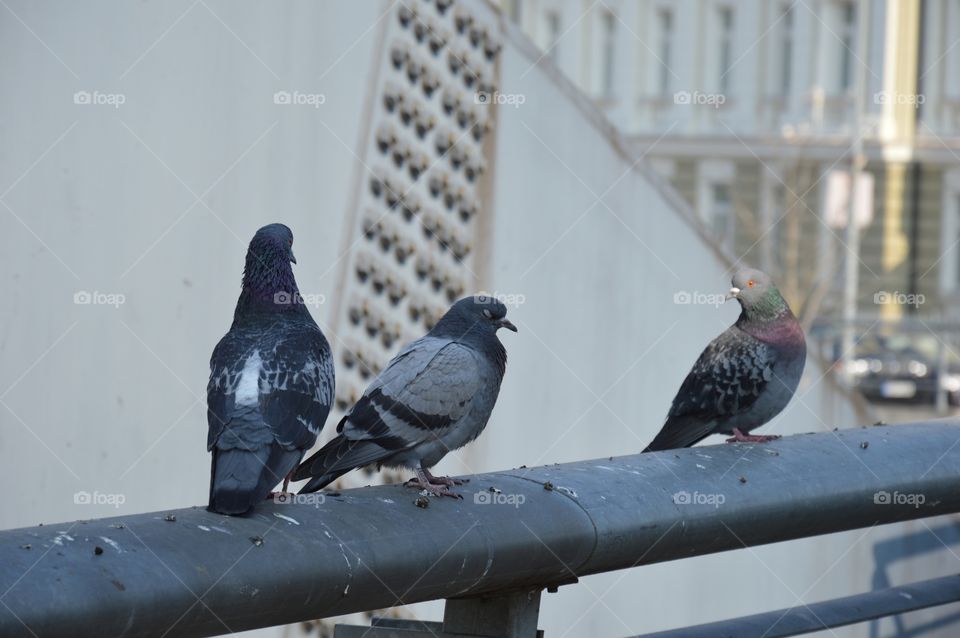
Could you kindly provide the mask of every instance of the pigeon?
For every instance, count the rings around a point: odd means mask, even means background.
[[[697,360],[674,399],[663,428],[643,452],[690,447],[715,432],[734,436],[726,442],[765,442],[779,436],[754,436],[747,433],[769,421],[783,410],[796,390],[806,362],[806,344],[802,328],[778,289],[768,276],[759,270],[744,268],[735,272],[727,299],[737,299],[742,308],[738,321],[710,343]]]
[[[299,493],[315,492],[351,470],[372,464],[412,468],[417,476],[406,484],[437,496],[461,497],[448,488],[464,481],[430,474],[429,470],[449,452],[463,446],[477,437],[486,425],[497,398],[506,365],[506,351],[496,334],[499,328],[518,330],[506,317],[506,306],[490,296],[478,295],[458,300],[425,336],[408,344],[371,383],[337,426],[338,435],[299,466],[293,480],[311,479]]]
[[[286,491],[290,473],[316,441],[333,401],[335,378],[330,346],[302,301],[290,263],[296,263],[292,250],[293,236],[288,226],[273,223],[258,230],[249,244],[240,294],[231,327],[212,352],[207,393],[208,419],[208,451],[212,452],[211,478],[208,510],[222,514],[241,515],[269,496],[273,488],[282,480]]]

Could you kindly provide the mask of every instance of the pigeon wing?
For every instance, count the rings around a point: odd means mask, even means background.
[[[264,423],[271,428],[277,441],[286,447],[293,447],[305,450],[313,445],[326,420],[333,401],[335,380],[333,361],[329,345],[316,325],[301,324],[286,333],[272,350],[261,354],[261,367],[259,379],[260,407]]]
[[[719,423],[748,409],[760,396],[774,375],[774,353],[768,345],[743,332],[734,326],[714,339],[702,353],[685,379],[673,401],[665,424],[647,450],[662,450],[690,446],[713,433]]]
[[[374,440],[387,449],[398,449],[412,446],[429,438],[442,437],[457,425],[458,421],[470,411],[474,398],[484,394],[484,385],[488,381],[478,357],[471,349],[455,341],[430,337],[425,337],[412,343],[393,359],[367,390],[338,429],[350,440]]]
[[[208,449],[212,449],[234,420],[243,413],[244,421],[249,423],[251,407],[257,408],[259,422],[265,425],[275,441],[286,448],[306,449],[313,445],[332,405],[334,386],[333,361],[328,343],[316,325],[296,324],[270,327],[262,333],[276,336],[268,342],[233,332],[227,334],[215,348],[211,361],[211,374],[208,386]],[[256,375],[256,402],[254,406],[238,405],[237,400],[245,370]],[[257,370],[248,370],[252,364]],[[233,434],[242,435],[239,430]]]

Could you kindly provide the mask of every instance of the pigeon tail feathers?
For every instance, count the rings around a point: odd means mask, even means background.
[[[239,448],[222,449],[216,448],[213,457],[210,496],[208,510],[222,514],[233,515],[244,514],[266,498],[270,492],[296,465],[302,456],[301,450],[289,450],[275,444],[251,450]]]
[[[302,463],[294,474],[293,480],[312,479],[298,492],[302,494],[317,491],[353,469],[365,466],[383,460],[396,453],[396,450],[385,449],[375,442],[368,440],[351,440],[341,435],[334,438],[311,457]]]
[[[692,446],[716,432],[715,423],[700,417],[670,417],[654,439],[642,452],[643,453],[688,447]]]

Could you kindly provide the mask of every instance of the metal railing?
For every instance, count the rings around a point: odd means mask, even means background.
[[[314,501],[285,504],[265,503],[246,519],[219,516],[197,508],[0,531],[0,636],[205,636],[437,599],[448,599],[445,621],[402,632],[385,621],[365,635],[533,636],[541,591],[574,582],[581,576],[751,546],[960,511],[960,426],[944,421],[908,425],[872,427],[794,436],[758,446],[728,445],[636,455],[477,475],[459,489],[465,500],[423,498],[403,486],[378,486],[316,496]],[[882,492],[923,493],[923,504],[877,504]],[[698,499],[696,495],[723,493],[723,507]],[[728,471],[747,451],[751,460],[744,470]],[[727,635],[700,630],[698,636]]]

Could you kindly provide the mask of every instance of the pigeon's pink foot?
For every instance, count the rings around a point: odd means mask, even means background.
[[[415,469],[416,476],[405,483],[406,487],[416,487],[417,489],[424,490],[435,496],[445,496],[462,499],[462,495],[453,492],[448,488],[455,485],[461,485],[463,481],[446,477],[435,477],[427,470],[418,465]]]
[[[448,487],[463,485],[465,482],[469,482],[469,479],[459,479],[443,476],[434,476],[426,469],[422,469],[423,474],[427,481],[429,483],[433,485],[440,485]]]
[[[275,500],[279,498],[286,498],[288,499],[294,496],[294,493],[284,490],[276,492],[273,491],[269,492],[265,498],[265,500]]]
[[[780,439],[781,435],[751,435],[742,433],[739,429],[735,428],[733,430],[734,436],[726,440],[726,443],[745,442],[762,443]]]
[[[405,487],[412,487],[421,490],[425,490],[430,494],[436,496],[446,496],[454,498],[463,499],[462,495],[452,492],[449,487],[443,484],[436,484],[425,481],[418,477],[414,477],[405,483]]]

